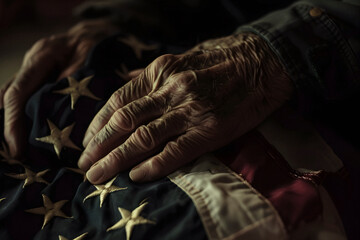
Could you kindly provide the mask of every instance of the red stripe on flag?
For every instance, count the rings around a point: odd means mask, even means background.
[[[309,222],[319,217],[322,212],[322,206],[320,197],[316,185],[322,178],[322,172],[316,173],[300,173],[291,168],[287,162],[273,146],[257,131],[252,131],[227,146],[216,152],[216,156],[227,166],[240,175],[265,197],[271,202],[281,217],[288,231],[295,229],[301,222]]]

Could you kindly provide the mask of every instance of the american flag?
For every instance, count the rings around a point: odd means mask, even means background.
[[[113,92],[126,82],[127,71],[145,66],[157,56],[167,51],[166,47],[139,40],[132,36],[118,34],[99,43],[91,52],[84,67],[75,74],[57,82],[52,79],[33,95],[26,105],[28,128],[28,142],[24,162],[10,158],[2,135],[2,145],[0,167],[0,239],[55,239],[59,240],[122,239],[321,239],[346,239],[341,210],[348,195],[346,189],[348,185],[346,171],[340,159],[314,129],[305,124],[300,128],[284,123],[283,116],[290,116],[287,107],[280,111],[257,128],[219,150],[205,155],[166,177],[154,182],[138,184],[131,181],[127,172],[121,172],[116,177],[101,185],[93,185],[86,180],[85,173],[77,168],[77,162],[82,150],[82,139],[89,123]],[[333,198],[340,191],[341,198]],[[3,112],[0,119],[3,123]]]

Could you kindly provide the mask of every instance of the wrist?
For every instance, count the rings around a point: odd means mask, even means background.
[[[278,57],[263,38],[253,33],[242,33],[233,35],[236,40],[236,44],[233,45],[240,47],[240,52],[243,56],[242,61],[244,68],[243,76],[245,76],[246,86],[250,91],[261,96],[266,103],[270,104],[273,108],[277,108],[284,104],[288,100],[290,99],[294,91],[294,86],[286,69]]]

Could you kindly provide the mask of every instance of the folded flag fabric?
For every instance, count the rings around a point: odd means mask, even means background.
[[[118,34],[103,41],[93,49],[84,67],[75,74],[57,82],[51,80],[32,96],[26,107],[28,127],[28,143],[24,160],[20,161],[9,157],[4,139],[1,133],[0,190],[0,239],[63,239],[127,239],[296,239],[310,238],[319,239],[346,239],[339,215],[325,188],[321,185],[326,175],[326,171],[308,171],[295,169],[271,141],[266,126],[250,132],[227,146],[213,153],[209,153],[166,177],[153,182],[139,184],[131,181],[127,172],[122,172],[104,184],[93,185],[88,182],[83,171],[77,168],[77,161],[83,148],[81,143],[89,123],[113,92],[127,81],[127,71],[147,66],[157,55],[170,51],[166,47],[139,40],[133,36]],[[332,165],[335,172],[342,168],[340,160]],[[0,119],[3,123],[3,112]]]

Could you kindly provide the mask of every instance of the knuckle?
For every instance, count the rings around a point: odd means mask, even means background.
[[[153,94],[145,97],[146,98],[146,102],[145,104],[149,107],[149,111],[155,111],[160,108],[164,108],[169,105],[169,98],[170,96],[166,94]]]
[[[122,87],[114,92],[109,100],[109,104],[113,109],[117,109],[125,103],[125,92]]]
[[[102,145],[105,141],[111,137],[116,131],[114,130],[110,124],[106,124],[94,137],[94,143],[98,146]]]
[[[177,91],[180,91],[185,93],[189,93],[193,87],[197,82],[197,77],[194,71],[186,71],[184,72],[178,73],[173,75],[169,78],[169,82],[172,82],[176,84],[177,86]]]
[[[20,92],[18,87],[14,85],[11,85],[4,94],[4,101],[7,102],[12,102],[18,100],[19,100],[19,96],[21,96]]]
[[[103,162],[106,166],[107,164],[109,168],[114,169],[119,169],[122,164],[124,161],[124,156],[122,152],[119,150],[117,149],[112,151],[108,154]]]
[[[148,151],[153,149],[156,147],[157,143],[156,139],[154,136],[153,130],[150,127],[146,126],[141,126],[136,130],[134,134],[134,138],[136,139],[136,143],[144,150]]]
[[[163,55],[157,58],[155,61],[156,64],[163,65],[171,63],[177,60],[177,56],[172,54],[167,54]]]
[[[197,76],[195,72],[191,70],[187,70],[189,71],[186,71],[182,74],[181,79],[183,83],[189,85],[193,84],[197,82]]]
[[[124,109],[118,109],[113,115],[109,122],[109,125],[116,131],[126,130],[130,130],[134,128],[134,122],[132,114]]]
[[[170,125],[171,119],[172,121],[171,114],[170,116],[166,118],[160,117],[154,120],[150,123],[148,125],[149,128],[152,128],[163,129]]]
[[[164,150],[170,158],[171,157],[176,158],[176,156],[181,156],[182,154],[182,152],[180,148],[179,147],[178,143],[174,141],[170,141],[166,146]]]
[[[148,160],[147,166],[153,176],[159,176],[165,171],[169,169],[168,163],[165,158],[159,155],[158,155],[149,161]]]
[[[178,58],[176,55],[168,54],[159,57],[155,59],[153,63],[151,64],[145,69],[143,77],[150,80],[149,82],[151,82],[155,85],[153,86],[152,87],[154,91],[154,87],[162,85],[163,81],[168,78],[173,69],[174,64]]]

